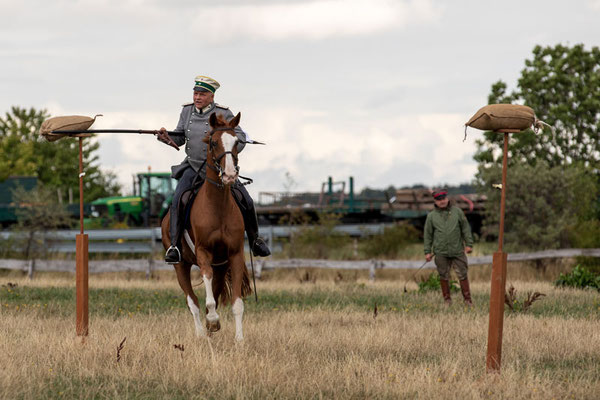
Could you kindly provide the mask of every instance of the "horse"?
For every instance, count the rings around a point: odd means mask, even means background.
[[[206,291],[205,309],[206,313],[206,327],[210,335],[220,329],[219,316],[216,311],[219,303],[231,302],[235,325],[235,340],[243,341],[242,319],[244,310],[243,298],[252,293],[244,256],[244,224],[241,212],[231,192],[231,185],[235,183],[238,177],[238,169],[237,138],[234,131],[240,120],[240,112],[229,123],[220,115],[212,114],[209,119],[211,129],[204,139],[208,146],[206,161],[206,175],[205,180],[191,206],[190,217],[191,229],[183,231],[182,250],[182,261],[174,266],[178,282],[186,297],[188,307],[193,317],[197,337],[206,335],[200,319],[200,305],[192,287],[190,272],[193,264],[199,267]],[[169,229],[170,211],[161,222],[162,242],[166,249],[170,246]]]

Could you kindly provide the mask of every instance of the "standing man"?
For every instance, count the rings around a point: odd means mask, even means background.
[[[450,286],[449,282],[451,266],[454,266],[460,282],[461,289],[465,304],[472,306],[468,277],[468,263],[466,253],[472,253],[473,241],[469,224],[462,210],[450,203],[447,197],[447,189],[436,189],[432,193],[434,199],[435,209],[427,215],[424,233],[424,251],[426,260],[430,261],[435,255],[435,262],[440,278],[442,293],[446,306],[451,304]]]
[[[193,91],[193,102],[183,105],[176,131],[184,132],[186,136],[176,136],[170,137],[164,127],[157,131],[158,140],[170,145],[178,150],[185,143],[186,156],[182,163],[172,167],[172,177],[179,180],[174,194],[170,209],[170,232],[171,244],[165,255],[165,262],[172,264],[180,262],[181,258],[180,244],[182,219],[180,203],[182,194],[192,188],[197,177],[203,182],[206,175],[207,144],[203,140],[210,130],[209,118],[212,113],[222,114],[228,122],[233,118],[233,114],[228,107],[214,103],[214,93],[221,85],[215,80],[206,76],[196,76]],[[267,245],[258,235],[258,223],[253,201],[243,185],[236,183],[233,189],[241,193],[244,200],[240,201],[234,195],[242,213],[250,248],[254,255],[265,257],[271,254]],[[237,146],[238,154],[245,147],[246,135],[239,125],[234,129],[239,141]]]

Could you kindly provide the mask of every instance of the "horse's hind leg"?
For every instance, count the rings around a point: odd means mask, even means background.
[[[187,263],[179,263],[175,265],[176,274],[179,284],[186,296],[187,303],[194,320],[196,335],[199,336],[205,336],[205,332],[201,321],[199,304],[198,299],[194,292],[192,287],[190,274],[191,270],[191,264]]]
[[[235,339],[239,342],[244,341],[242,324],[244,308],[244,305],[242,297],[242,289],[244,273],[246,268],[243,252],[239,252],[230,258],[231,265],[230,265],[232,276],[232,312],[234,316],[236,333],[235,334]]]

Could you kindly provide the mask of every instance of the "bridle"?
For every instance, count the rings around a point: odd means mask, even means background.
[[[228,154],[232,154],[231,155],[234,161],[234,166],[237,174],[239,172],[238,157],[231,151],[225,151],[219,155],[215,157],[214,150],[218,144],[212,139],[213,135],[217,132],[233,131],[233,129],[228,127],[218,127],[212,129],[209,134],[209,150],[211,153],[214,166],[209,166],[218,173],[221,180],[224,172],[220,165],[220,161]],[[239,140],[237,137],[234,146],[236,146]]]
[[[214,181],[207,176],[206,180],[219,188],[223,188],[225,187],[222,180],[225,173],[220,164],[221,159],[230,153],[234,161],[234,167],[239,178],[247,180],[243,185],[248,185],[254,181],[250,178],[239,175],[238,156],[231,151],[225,151],[217,156],[214,153],[217,143],[212,139],[213,135],[217,132],[234,131],[234,129],[229,127],[218,127],[212,129],[209,133],[209,150],[212,157],[213,165],[206,163],[207,167],[218,173],[220,182]],[[234,148],[239,143],[250,144],[254,142],[243,141],[236,137]]]

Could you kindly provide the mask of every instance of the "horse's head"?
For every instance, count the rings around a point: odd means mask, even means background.
[[[221,180],[224,185],[230,185],[234,183],[238,177],[238,152],[237,147],[238,139],[235,133],[234,129],[239,123],[241,115],[239,112],[229,123],[220,115],[213,113],[209,119],[211,130],[204,139],[208,146],[208,151],[207,158],[211,159],[214,165],[214,168],[218,173]]]

